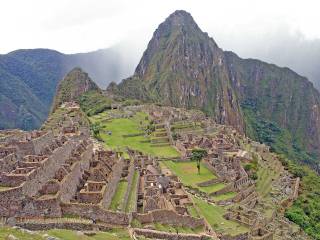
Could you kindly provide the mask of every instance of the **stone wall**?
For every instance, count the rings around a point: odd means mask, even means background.
[[[13,153],[10,154],[1,159],[0,160],[0,172],[10,172],[14,169],[15,169],[18,164],[18,162],[15,154]]]
[[[62,202],[69,202],[70,200],[74,195],[76,193],[77,187],[81,179],[84,170],[88,170],[90,165],[90,161],[92,157],[93,145],[91,144],[86,147],[88,148],[82,153],[82,154],[78,162],[75,162],[71,167],[71,172],[61,181],[60,194],[60,198]]]
[[[14,144],[17,146],[17,153],[22,156],[27,155],[41,154],[42,150],[54,140],[54,137],[52,132],[50,131],[36,138],[32,138],[31,140],[25,141],[21,141]]]
[[[108,184],[107,185],[106,191],[105,191],[102,202],[102,206],[107,209],[109,208],[109,206],[111,203],[112,198],[115,193],[116,190],[121,177],[122,171],[124,164],[124,159],[122,158],[120,158],[116,164],[114,164],[111,178]]]
[[[61,215],[61,210],[60,206],[59,201],[56,195],[48,198],[39,199],[35,200],[31,198],[22,201],[22,207],[21,211],[17,212],[15,216],[19,216],[24,217],[26,216],[31,217],[37,217],[41,216],[52,217],[60,217]]]
[[[128,185],[124,198],[123,202],[122,200],[122,205],[121,207],[122,211],[126,211],[125,210],[128,200],[132,187],[133,188],[136,186],[132,186],[133,180],[135,169],[134,161],[130,161],[129,172],[127,177]]]
[[[46,222],[42,223],[38,222],[33,222],[29,221],[31,222],[18,222],[16,225],[22,228],[31,230],[36,231],[41,231],[53,229],[70,229],[78,231],[91,231],[99,229],[101,231],[107,231],[111,229],[109,228],[104,225],[98,224],[94,224],[75,222]]]
[[[41,136],[32,140],[34,150],[34,154],[41,154],[42,150],[54,140],[54,137],[52,132],[50,131]]]
[[[180,234],[174,233],[164,232],[160,231],[145,229],[139,229],[135,228],[134,230],[134,234],[139,236],[143,236],[149,239],[157,239],[176,240],[202,240],[209,239],[209,237],[205,235],[190,234],[178,233]]]
[[[220,178],[221,177],[214,167],[205,159],[203,162],[206,167],[218,177],[216,178]]]
[[[249,238],[249,233],[245,233],[237,235],[233,236],[227,235],[222,235],[220,238],[220,240],[248,240]]]
[[[14,213],[19,210],[19,207],[21,203],[22,191],[22,187],[16,187],[18,188],[14,188],[6,190],[0,191],[0,200],[1,198],[0,205],[0,216],[8,216],[12,213]]]
[[[114,212],[106,210],[97,205],[87,204],[69,203],[71,204],[61,204],[62,211],[63,215],[74,215],[89,219],[93,219],[110,224],[118,225],[122,225],[126,226],[129,225],[129,215],[128,215],[124,213]]]
[[[213,179],[203,182],[197,184],[197,186],[201,187],[205,187],[210,186],[214,184],[221,183],[222,181],[222,179],[218,178],[214,178],[216,179]]]
[[[205,223],[203,219],[198,218],[194,218],[190,216],[188,216],[180,215],[171,210],[155,210],[145,214],[133,213],[133,218],[135,218],[140,222],[143,224],[147,224],[156,222],[159,223],[172,225],[177,226],[184,226],[192,228],[203,227],[205,226]]]
[[[62,145],[62,147],[57,148],[53,151],[51,156],[49,156],[47,161],[40,167],[36,170],[36,174],[34,178],[26,182],[27,183],[23,185],[23,194],[27,196],[34,196],[48,180],[54,178],[56,172],[65,162],[70,156],[72,149],[76,148],[76,143],[72,141],[68,141]]]

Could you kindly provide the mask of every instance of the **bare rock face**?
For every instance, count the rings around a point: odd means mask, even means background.
[[[54,100],[52,108],[52,112],[62,104],[62,103],[66,102],[75,101],[77,100],[79,96],[88,91],[94,90],[97,91],[101,91],[97,85],[95,83],[88,75],[89,74],[85,72],[80,68],[75,68],[71,71],[59,82]]]

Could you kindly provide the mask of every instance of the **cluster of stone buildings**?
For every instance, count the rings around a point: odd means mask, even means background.
[[[119,225],[126,225],[130,222],[128,216],[118,213],[113,213],[107,210],[119,179],[127,174],[124,159],[118,153],[101,149],[94,149],[89,133],[89,129],[78,121],[81,117],[79,107],[72,103],[63,106],[65,114],[59,119],[59,123],[55,131],[45,130],[28,132],[20,131],[1,131],[0,154],[0,216],[8,218],[61,217],[66,214],[77,215]]]
[[[198,228],[203,228],[204,230],[208,227],[203,219],[192,217],[188,209],[189,206],[194,206],[188,194],[185,191],[182,184],[176,176],[163,173],[156,158],[143,155],[141,152],[130,150],[130,156],[134,159],[136,168],[139,170],[139,178],[137,204],[137,209],[133,216],[143,224],[149,224],[155,222],[177,226],[185,226],[193,229]]]
[[[107,151],[90,137],[89,125],[76,103],[70,102],[62,105],[57,111],[58,116],[52,115],[47,121],[41,130],[29,132],[14,130],[0,131],[0,216],[9,219],[59,218],[65,216],[75,216],[101,223],[119,226],[129,226],[132,221],[136,220],[141,224],[143,229],[137,229],[140,235],[176,239],[174,234],[157,232],[147,227],[154,223],[198,229],[202,229],[206,235],[187,235],[180,239],[203,239],[216,236],[210,225],[202,218],[192,216],[190,209],[195,209],[190,193],[175,175],[163,171],[159,164],[160,159],[145,155],[141,152],[131,149],[127,149],[126,159],[121,151]],[[151,144],[155,146],[172,145],[182,154],[178,161],[188,161],[194,148],[201,148],[206,150],[208,154],[202,162],[218,177],[198,184],[200,188],[220,183],[224,185],[222,189],[205,195],[208,202],[230,207],[228,212],[224,215],[225,219],[236,221],[251,228],[251,232],[237,237],[223,236],[222,239],[251,239],[268,240],[273,239],[273,234],[267,226],[268,222],[255,207],[261,203],[255,188],[255,184],[242,165],[252,161],[252,155],[243,149],[239,141],[239,133],[228,127],[218,125],[198,111],[187,111],[182,109],[150,105],[146,106],[133,106],[113,117],[131,116],[134,112],[143,111],[148,113],[155,127]],[[281,180],[280,191],[290,198],[281,199],[281,204],[284,208],[288,206],[297,198],[300,180],[284,176]],[[110,206],[120,181],[127,181],[127,189],[116,210],[111,211]],[[267,146],[250,141],[251,146],[262,155],[270,152]],[[213,198],[229,192],[236,192],[234,196],[226,200],[214,201]],[[127,207],[130,200],[134,199],[133,207],[128,211]],[[275,165],[276,172],[281,166]],[[137,173],[137,182],[133,179]],[[133,192],[136,196],[129,196]]]

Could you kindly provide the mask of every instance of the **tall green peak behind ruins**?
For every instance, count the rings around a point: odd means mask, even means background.
[[[107,89],[123,96],[177,107],[198,108],[214,118],[219,123],[231,125],[241,132],[247,133],[250,137],[270,145],[274,150],[300,162],[305,162],[316,168],[320,153],[320,94],[307,79],[286,68],[282,68],[255,59],[243,59],[231,52],[223,51],[207,33],[202,32],[190,14],[184,11],[175,11],[156,29],[132,77],[124,80],[117,86]]]
[[[99,88],[93,80],[89,77],[88,73],[84,72],[82,69],[77,67],[72,70],[59,82],[56,93],[53,103],[52,108],[52,112],[56,110],[61,104],[65,102],[69,102],[78,100],[81,95],[85,93],[90,91],[101,92],[100,88]]]
[[[232,84],[228,76],[228,70],[225,64],[225,58],[223,52],[211,38],[206,33],[202,32],[189,13],[182,11],[176,11],[167,18],[158,28],[154,33],[152,38],[138,65],[134,74],[131,78],[125,80],[118,85],[120,93],[126,96],[136,98],[140,98],[178,107],[199,108],[214,116],[218,122],[235,126],[241,132],[244,128],[244,124],[240,106],[235,93],[232,88]]]

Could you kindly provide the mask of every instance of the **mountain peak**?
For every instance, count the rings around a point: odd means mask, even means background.
[[[190,13],[184,10],[176,10],[176,11],[169,15],[169,16],[166,20],[166,21],[170,21],[175,24],[183,24],[187,23],[194,22],[194,20]]]
[[[95,91],[101,91],[99,88],[89,76],[88,73],[84,72],[81,68],[77,67],[75,67],[61,80],[57,88],[57,90],[52,109],[52,112],[63,103],[66,102],[73,101],[77,101],[80,95],[88,91],[94,90]]]
[[[183,27],[186,28],[194,28],[198,30],[200,30],[200,29],[194,20],[191,14],[186,11],[182,10],[176,10],[176,11],[169,15],[162,24],[159,25],[158,30],[158,31],[162,32],[166,32],[175,28]]]

